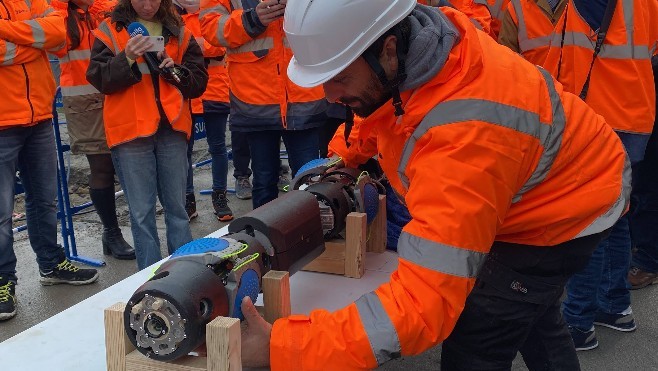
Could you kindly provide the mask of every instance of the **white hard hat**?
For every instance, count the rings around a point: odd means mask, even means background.
[[[288,67],[288,76],[292,82],[303,87],[312,87],[322,84],[337,75],[353,62],[382,35],[412,12],[418,0],[288,0],[284,18],[284,30],[294,55]]]

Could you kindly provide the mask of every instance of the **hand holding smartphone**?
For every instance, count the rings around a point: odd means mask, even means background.
[[[150,43],[151,43],[151,47],[146,50],[148,52],[159,52],[164,51],[164,37],[162,36],[145,36],[145,38],[148,38]]]

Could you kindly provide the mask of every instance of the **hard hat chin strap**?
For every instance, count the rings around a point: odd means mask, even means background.
[[[402,104],[399,87],[403,83],[407,76],[405,70],[405,54],[403,50],[404,46],[402,40],[402,36],[400,32],[396,32],[397,42],[396,54],[398,59],[398,67],[396,76],[391,80],[388,79],[385,72],[378,59],[374,54],[368,51],[363,53],[363,57],[378,77],[383,86],[390,88],[393,97],[393,101],[392,103],[395,109],[395,115],[400,116],[405,113]]]

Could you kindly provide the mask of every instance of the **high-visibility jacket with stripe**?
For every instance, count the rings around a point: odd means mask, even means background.
[[[207,87],[202,97],[198,98],[192,99],[192,113],[197,114],[203,114],[203,109],[202,101],[217,102],[228,104],[229,100],[229,91],[228,74],[225,61],[226,49],[223,47],[219,47],[211,45],[203,38],[199,18],[199,12],[191,14],[186,14],[182,15],[186,27],[191,31],[202,50],[206,61],[209,78]]]
[[[491,23],[491,28],[492,32],[495,36],[496,40],[500,31],[502,21],[503,13],[507,6],[510,0],[474,0],[475,3],[482,4],[487,6],[490,12],[492,20]]]
[[[475,281],[475,277],[494,241],[504,241],[528,245],[551,246],[582,236],[598,233],[612,226],[627,207],[630,194],[630,165],[620,140],[602,118],[575,96],[564,91],[547,72],[529,63],[476,29],[464,15],[451,9],[441,8],[461,35],[440,72],[415,90],[401,93],[405,114],[397,118],[390,103],[385,104],[363,122],[375,126],[380,163],[396,192],[402,195],[413,219],[405,226],[398,242],[399,264],[389,281],[345,308],[334,312],[315,310],[309,316],[297,315],[275,321],[271,334],[270,357],[273,370],[339,370],[370,369],[394,357],[419,353],[443,341],[452,331]]]
[[[560,0],[554,11],[551,9],[547,0],[511,0],[503,16],[502,25],[498,40],[502,44],[521,54],[526,60],[538,65],[542,65],[546,58],[555,25],[565,8],[567,0]]]
[[[81,8],[76,11],[83,17],[78,24],[78,28],[80,35],[80,44],[73,50],[69,50],[71,44],[70,35],[67,35],[66,46],[53,53],[59,58],[60,66],[60,85],[62,96],[77,96],[93,94],[99,94],[98,90],[89,83],[86,78],[86,72],[89,65],[91,50],[95,39],[92,32],[105,17],[107,13],[116,5],[116,0],[95,0],[85,13]],[[66,23],[68,17],[68,3],[62,2],[58,0],[53,0],[51,4],[56,11],[63,17]]]
[[[355,168],[363,164],[369,159],[377,154],[376,136],[372,135],[365,135],[363,139],[360,132],[362,122],[365,119],[355,116],[353,126],[349,134],[348,140],[345,139],[345,124],[341,124],[337,129],[334,135],[328,145],[328,157],[338,156],[342,159],[346,167],[351,167]],[[366,130],[370,130],[370,126],[366,125]]]
[[[477,0],[447,0],[454,8],[462,12],[469,17],[475,26],[495,38],[495,35],[491,27],[492,19],[488,6],[484,1],[481,2]],[[425,5],[432,6],[440,5],[438,0],[418,0],[418,3]]]
[[[655,93],[652,83],[652,71],[650,58],[655,53],[658,40],[658,28],[655,23],[658,18],[658,0],[618,0],[605,40],[593,66],[586,101],[598,113],[604,116],[609,125],[619,131],[642,134],[651,134],[655,115]],[[557,22],[546,59],[543,66],[564,85],[565,90],[576,94],[580,94],[586,80],[594,51],[597,34],[579,14],[573,2],[569,1],[563,15]]]
[[[252,24],[255,8],[260,0],[204,0],[201,5],[200,18],[203,35],[211,45],[227,47],[227,58],[230,92],[231,114],[231,127],[243,131],[286,128],[292,130],[306,129],[323,125],[326,120],[325,112],[328,105],[321,87],[303,88],[292,83],[287,76],[287,69],[292,53],[283,30],[283,18],[274,21],[265,28]]]
[[[142,75],[141,81],[125,89],[105,96],[103,114],[107,141],[110,148],[140,137],[147,137],[155,134],[160,124],[161,120],[156,101],[156,94],[150,71],[146,62],[142,56],[135,61]],[[190,138],[192,124],[189,99],[185,99],[179,90],[159,75],[159,99],[168,121],[173,129],[184,133]],[[97,29],[93,31],[94,36],[113,52],[115,56],[124,51],[129,35],[125,27],[117,32],[116,25],[109,18],[99,24]],[[180,64],[193,35],[184,26],[179,29],[179,37],[170,37],[165,46],[165,50],[168,56],[172,58],[176,64]]]
[[[13,126],[29,126],[52,117],[52,105],[56,88],[46,52],[61,48],[65,41],[65,28],[63,18],[52,9],[45,0],[0,0],[0,85],[5,90],[0,103],[0,129]]]

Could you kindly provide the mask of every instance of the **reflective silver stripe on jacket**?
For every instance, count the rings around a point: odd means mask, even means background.
[[[229,91],[229,97],[232,111],[234,109],[239,113],[243,113],[248,117],[271,118],[281,118],[281,112],[279,104],[254,104],[243,102]]]
[[[84,60],[89,60],[91,57],[91,50],[87,49],[83,50],[69,50],[65,56],[59,58],[60,62],[62,63],[66,63],[71,61]]]
[[[512,129],[538,139],[544,148],[540,161],[529,179],[514,197],[513,202],[518,202],[523,194],[541,182],[546,177],[559,150],[565,124],[565,117],[563,108],[550,76],[547,72],[538,67],[546,82],[551,101],[553,116],[553,123],[549,124],[540,122],[539,115],[534,112],[492,101],[477,99],[461,99],[440,103],[429,112],[414,131],[405,144],[398,169],[398,173],[405,188],[409,189],[409,180],[405,173],[407,166],[418,140],[432,128],[448,124],[469,121],[481,121]]]
[[[17,45],[13,43],[6,41],[5,42],[5,52],[3,56],[3,61],[1,65],[6,66],[13,64],[14,59],[16,58],[17,52]]]
[[[379,365],[394,358],[399,358],[401,353],[401,346],[397,332],[390,318],[386,312],[380,299],[373,291],[364,295],[355,302],[361,321],[370,343],[374,355]]]
[[[98,27],[99,31],[100,31],[107,36],[108,36],[112,43],[112,46],[114,54],[117,55],[120,53],[119,47],[117,42],[114,37],[113,33],[111,31],[109,25],[105,22],[101,22]],[[108,48],[110,48],[109,44],[108,46],[107,44]]]
[[[235,48],[227,48],[227,54],[235,54],[249,52],[255,52],[261,50],[268,50],[274,48],[274,41],[272,37],[266,37],[264,38],[259,38],[244,44],[239,47]]]
[[[28,10],[29,8],[31,12],[32,9],[31,6],[31,2],[32,1],[28,0],[23,1],[26,3]]]
[[[43,49],[46,39],[45,32],[41,25],[35,20],[28,20],[24,22],[31,27],[32,35],[34,42],[30,45],[35,48]]]
[[[85,85],[75,86],[62,86],[61,89],[62,96],[66,96],[68,97],[73,96],[77,96],[95,94],[99,94],[99,92],[96,88],[89,84]]]
[[[228,47],[228,42],[224,36],[224,29],[226,24],[230,17],[230,13],[223,5],[218,5],[210,8],[205,8],[200,11],[199,18],[201,19],[206,16],[210,14],[219,14],[220,16],[218,21],[218,25],[217,30],[215,35],[219,43],[224,47]]]
[[[234,11],[235,10],[243,9],[242,2],[241,0],[231,0],[231,5]]]
[[[151,73],[149,69],[147,64],[145,63],[137,63],[138,67],[138,69],[143,75],[147,74],[150,75]]]
[[[321,99],[313,101],[307,102],[289,102],[287,108],[286,116],[311,116],[325,112],[328,106],[328,102],[325,98],[321,98]]]
[[[545,46],[549,46],[552,38],[551,35],[546,35],[530,39],[528,35],[524,13],[521,5],[520,0],[511,0],[512,5],[516,13],[518,22],[518,36],[519,48],[521,52],[523,52]]]
[[[223,60],[220,61],[212,59],[209,62],[208,67],[223,66],[225,65],[225,61]]]
[[[635,45],[633,38],[635,32],[634,27],[634,0],[621,0],[626,37],[626,45],[612,45],[604,43],[597,58],[645,60],[650,59],[654,51],[655,45]],[[587,34],[574,31],[567,31],[564,37],[564,45],[583,47],[594,52],[596,40],[592,41]],[[562,40],[562,28],[554,30],[551,43],[559,47]],[[614,12],[618,14],[618,6]]]
[[[630,200],[631,186],[631,164],[627,153],[625,156],[625,162],[624,166],[622,184],[619,197],[609,210],[604,214],[595,219],[591,224],[578,234],[575,238],[587,236],[604,231],[614,225],[624,212]]]
[[[455,276],[467,278],[472,278],[476,277],[479,270],[486,258],[487,254],[462,248],[452,246],[432,241],[403,231],[400,235],[398,243],[398,250],[399,256],[415,264],[434,271]]]

